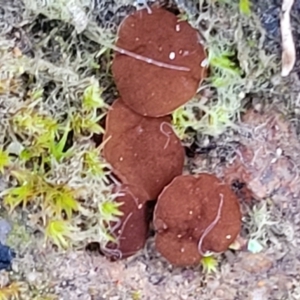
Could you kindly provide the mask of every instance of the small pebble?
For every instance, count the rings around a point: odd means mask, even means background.
[[[246,253],[241,262],[241,268],[248,272],[252,273],[253,274],[257,273],[266,272],[271,268],[273,263],[271,259],[262,253]]]
[[[10,223],[5,220],[6,219],[0,218],[0,243],[5,244],[6,242],[7,235],[8,235],[12,228],[11,227]]]
[[[30,272],[26,275],[26,277],[27,281],[32,284],[35,282],[36,282],[36,281],[38,277],[38,273],[34,271]]]

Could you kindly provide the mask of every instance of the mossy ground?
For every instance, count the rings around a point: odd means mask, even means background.
[[[83,250],[85,244],[95,240],[104,241],[109,238],[98,220],[110,214],[103,204],[111,202],[110,184],[114,179],[104,161],[94,153],[98,151],[92,138],[101,139],[102,128],[98,124],[98,117],[106,114],[107,106],[118,96],[110,70],[112,54],[107,46],[114,41],[117,26],[125,15],[134,9],[130,0],[92,1],[87,0],[61,1],[0,0],[0,184],[4,207],[0,214],[14,224],[8,243],[19,253],[11,272],[1,272],[1,284],[7,287],[6,293],[14,295],[16,287],[8,284],[19,284],[20,299],[236,299],[299,299],[300,291],[298,286],[300,266],[298,252],[300,237],[298,201],[294,199],[284,209],[270,200],[242,206],[245,213],[242,235],[244,239],[254,236],[264,249],[256,255],[245,251],[227,252],[219,257],[217,271],[209,275],[201,274],[201,268],[185,269],[172,268],[155,252],[151,238],[144,251],[126,261],[110,263],[100,256],[90,255]],[[280,78],[280,39],[276,17],[271,29],[269,22],[264,29],[262,22],[277,10],[280,3],[271,0],[264,4],[253,1],[250,16],[240,11],[238,1],[200,1],[202,12],[199,17],[193,14],[199,9],[189,1],[174,1],[165,5],[172,9],[179,5],[181,11],[205,38],[212,70],[211,77],[201,87],[202,97],[192,99],[174,121],[174,125],[190,152],[190,158],[185,170],[195,173],[201,170],[215,171],[220,162],[228,162],[234,159],[234,147],[240,136],[235,132],[241,114],[251,107],[267,111],[272,107],[279,109],[300,132],[299,63],[288,78]],[[295,38],[300,35],[300,24],[297,17],[300,2],[296,0],[293,22]],[[24,209],[18,208],[8,214],[6,210],[19,204],[20,200],[29,202]],[[60,245],[80,249],[63,251],[53,247],[53,241]],[[56,206],[50,206],[47,196],[56,198]],[[68,198],[67,204],[60,202],[62,196]],[[199,120],[199,114],[202,110],[207,114]],[[23,190],[14,190],[21,185]],[[300,43],[296,52],[300,54]],[[9,159],[4,155],[11,152]]]

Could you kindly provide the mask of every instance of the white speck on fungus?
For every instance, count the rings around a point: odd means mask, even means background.
[[[170,52],[169,54],[169,58],[170,60],[174,60],[175,58],[175,52]]]

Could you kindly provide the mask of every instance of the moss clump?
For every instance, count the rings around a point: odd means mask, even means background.
[[[15,282],[14,282],[10,284],[9,285],[4,287],[0,287],[0,299],[2,300],[19,299],[20,299],[20,293],[21,287],[19,283]]]
[[[92,138],[96,134],[100,137],[104,132],[101,124],[108,110],[111,80],[108,68],[111,59],[106,47],[102,47],[101,43],[110,46],[114,38],[114,32],[106,27],[98,27],[91,2],[87,7],[80,1],[74,1],[71,8],[67,2],[51,1],[43,6],[39,1],[24,1],[24,5],[8,7],[5,11],[16,10],[21,19],[12,20],[18,24],[23,18],[22,34],[17,42],[9,34],[12,27],[7,28],[7,36],[0,36],[0,71],[2,75],[0,85],[1,100],[0,125],[0,165],[1,180],[8,184],[8,189],[0,191],[4,206],[11,212],[21,209],[26,213],[28,224],[44,233],[45,239],[61,247],[80,247],[91,241],[108,242],[111,238],[103,222],[111,211],[106,211],[103,217],[103,206],[113,202],[116,195],[112,195],[112,182],[116,181],[113,177],[109,166],[101,156],[100,152],[102,145],[96,146]],[[0,22],[2,27],[8,26],[4,17]]]
[[[98,123],[105,114],[105,106],[96,84],[93,82],[83,90],[82,101],[82,106],[70,108],[71,112],[62,121],[51,115],[46,111],[41,111],[40,103],[42,92],[35,92],[27,101],[26,106],[20,103],[19,108],[8,117],[11,133],[7,149],[16,148],[15,143],[20,147],[14,154],[18,156],[13,158],[9,166],[7,166],[3,176],[14,177],[14,186],[2,192],[3,202],[11,211],[22,204],[23,209],[29,209],[31,221],[45,230],[46,236],[60,246],[68,247],[67,239],[75,241],[74,235],[82,224],[76,217],[85,215],[84,220],[90,220],[100,213],[97,209],[97,203],[93,203],[94,209],[90,210],[89,198],[95,196],[89,192],[89,183],[96,185],[93,192],[98,188],[102,192],[109,193],[108,175],[110,175],[108,171],[104,171],[108,166],[101,158],[100,154],[91,141],[91,134],[101,134],[103,130]],[[74,134],[71,145],[67,145],[70,131]],[[97,109],[102,109],[103,113],[98,116]],[[81,118],[73,118],[75,114]]]
[[[0,173],[4,174],[4,168],[8,167],[10,163],[10,159],[9,155],[5,150],[4,152],[1,148],[0,151]]]
[[[264,51],[262,46],[264,34],[256,15],[251,13],[249,3],[245,1],[209,1],[205,7],[202,3],[202,9],[197,19],[192,17],[189,20],[193,26],[199,29],[204,38],[208,54],[208,62],[210,69],[210,76],[204,85],[199,89],[199,95],[186,104],[181,110],[184,115],[179,117],[177,110],[173,115],[174,122],[179,131],[179,137],[187,138],[184,133],[189,132],[187,128],[193,128],[196,132],[217,137],[227,130],[237,128],[236,122],[245,108],[248,94],[254,94],[266,91],[270,77],[278,67],[274,55],[269,55]],[[213,10],[213,18],[211,14]]]
[[[247,223],[247,226],[250,233],[249,239],[248,250],[255,252],[257,248],[263,247],[267,247],[267,242],[269,239],[268,233],[270,226],[274,226],[278,223],[272,218],[270,203],[268,204],[269,201],[259,204],[255,205],[249,210],[248,215],[249,219]]]
[[[201,259],[200,263],[202,267],[204,273],[209,274],[217,272],[218,262],[218,261],[215,257],[210,255],[211,256],[203,256]]]

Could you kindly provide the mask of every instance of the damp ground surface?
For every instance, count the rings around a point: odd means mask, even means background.
[[[1,217],[12,225],[11,230],[6,237],[7,224],[0,228],[1,240],[13,247],[17,254],[10,271],[1,270],[0,275],[1,288],[17,283],[20,299],[103,300],[138,299],[211,300],[300,300],[300,253],[300,210],[299,206],[300,138],[300,2],[296,0],[292,12],[293,33],[295,37],[298,60],[292,73],[286,78],[280,77],[280,32],[279,21],[280,1],[252,1],[251,22],[238,20],[236,6],[225,8],[214,6],[210,10],[205,3],[201,9],[210,18],[201,20],[199,30],[204,34],[210,25],[215,26],[214,34],[220,36],[239,51],[238,59],[242,62],[246,40],[252,36],[257,43],[253,52],[245,54],[246,60],[250,58],[248,81],[242,85],[245,93],[241,107],[242,115],[254,109],[262,115],[260,123],[250,116],[246,122],[235,119],[238,128],[229,128],[221,134],[213,137],[199,132],[192,131],[190,140],[186,143],[187,163],[184,170],[193,174],[203,171],[212,172],[222,177],[239,157],[236,150],[240,144],[246,145],[256,159],[263,159],[267,164],[268,175],[257,164],[245,161],[246,166],[252,166],[250,174],[245,171],[231,171],[232,185],[240,197],[243,219],[243,227],[235,250],[229,250],[218,257],[218,269],[209,275],[203,272],[201,265],[193,268],[174,268],[155,250],[153,236],[149,237],[146,247],[133,257],[121,261],[111,262],[97,252],[97,246],[86,249],[62,251],[44,242],[43,230],[32,221],[28,221],[31,212],[27,210],[16,210],[11,214],[1,207]],[[22,99],[31,87],[42,85],[49,98],[54,92],[59,102],[48,103],[51,114],[63,118],[66,107],[59,97],[65,92],[63,82],[67,78],[74,81],[69,91],[71,95],[68,103],[76,103],[76,93],[85,87],[84,77],[97,77],[104,89],[103,98],[109,105],[114,100],[117,93],[109,70],[111,54],[101,56],[99,69],[91,67],[94,55],[100,46],[93,39],[93,29],[86,35],[82,34],[81,28],[86,20],[65,19],[60,7],[48,11],[43,7],[56,1],[38,1],[0,0],[0,46],[19,51],[29,58],[28,70],[20,79],[21,88],[16,89],[13,97]],[[93,1],[92,18],[98,26],[114,32],[123,18],[136,8],[128,1]],[[188,12],[195,25],[199,8],[186,0],[162,3],[167,8],[178,13],[177,7]],[[257,126],[267,122],[275,111],[285,118],[272,126]],[[280,129],[266,145],[258,137],[274,130],[274,125]],[[75,160],[68,170],[58,168],[57,176],[72,176],[73,168],[77,166]],[[244,180],[251,182],[252,195],[246,197],[242,189]],[[0,192],[12,184],[6,178],[0,176]],[[75,5],[91,7],[90,1],[74,1]],[[250,249],[244,244],[253,239],[256,247]],[[263,56],[270,60],[266,66],[260,67]],[[1,143],[5,143],[10,137],[0,133]],[[0,128],[4,132],[7,125],[3,118],[0,122]],[[66,56],[70,57],[69,65],[60,65]],[[71,36],[73,44],[67,48],[64,43]],[[286,158],[280,166],[276,164],[282,154]],[[38,65],[41,69],[41,75],[34,77],[35,71]],[[231,27],[240,25],[244,34]],[[77,57],[78,51],[83,51],[84,59]],[[262,155],[255,151],[264,146]],[[283,179],[282,171],[288,173]]]

